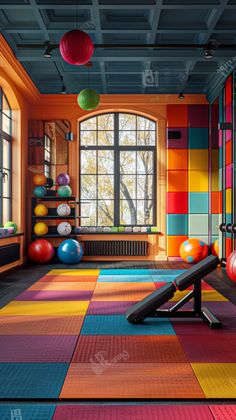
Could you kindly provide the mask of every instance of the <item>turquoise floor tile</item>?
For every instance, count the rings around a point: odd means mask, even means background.
[[[96,281],[101,282],[138,282],[136,283],[143,282],[151,282],[153,281],[151,275],[138,275],[132,274],[130,275],[110,275],[112,276],[104,275],[99,275],[98,280]]]
[[[108,276],[115,275],[134,275],[134,274],[138,276],[148,275],[149,274],[148,269],[104,269],[100,270],[100,275],[104,276],[105,275],[110,275]]]
[[[125,316],[115,315],[89,315],[85,318],[82,329],[81,335],[175,335],[175,332],[170,321],[167,319],[160,319],[148,318],[141,324],[131,324],[126,320]]]
[[[13,399],[18,398],[28,398],[32,399],[39,398],[58,398],[69,366],[67,363],[0,363],[0,398],[9,398]]]
[[[52,420],[56,406],[52,405],[40,404],[42,405],[36,404],[35,405],[29,404],[23,404],[17,403],[19,404],[8,404],[0,406],[0,419],[3,420]]]

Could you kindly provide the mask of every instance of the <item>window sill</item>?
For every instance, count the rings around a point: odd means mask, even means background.
[[[75,236],[88,235],[123,235],[162,235],[162,233],[160,232],[80,232],[75,234],[77,235]]]
[[[16,237],[22,236],[25,234],[22,232],[18,232],[20,233],[13,234],[2,236],[0,236],[0,241],[2,239],[6,239]]]

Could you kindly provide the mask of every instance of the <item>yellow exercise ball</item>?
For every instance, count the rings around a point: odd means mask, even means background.
[[[43,222],[39,222],[35,224],[34,228],[34,232],[37,236],[46,235],[48,232],[48,226]]]
[[[37,216],[46,216],[48,213],[48,208],[43,204],[38,204],[34,209],[34,214]]]

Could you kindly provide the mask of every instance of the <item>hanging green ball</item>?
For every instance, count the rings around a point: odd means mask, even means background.
[[[84,110],[89,111],[93,110],[97,108],[100,102],[100,96],[94,89],[86,88],[88,89],[83,89],[79,94],[77,98],[78,103],[80,107]]]

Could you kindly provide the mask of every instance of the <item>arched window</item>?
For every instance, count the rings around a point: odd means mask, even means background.
[[[12,163],[12,112],[8,101],[2,89],[0,87],[0,225],[3,225],[6,221],[11,220],[12,208],[12,175],[11,171]]]
[[[146,226],[156,225],[156,123],[149,119],[131,113],[107,113],[90,118],[80,123],[80,200],[90,202],[89,219],[84,218],[88,215],[88,205],[81,205],[81,226]]]

